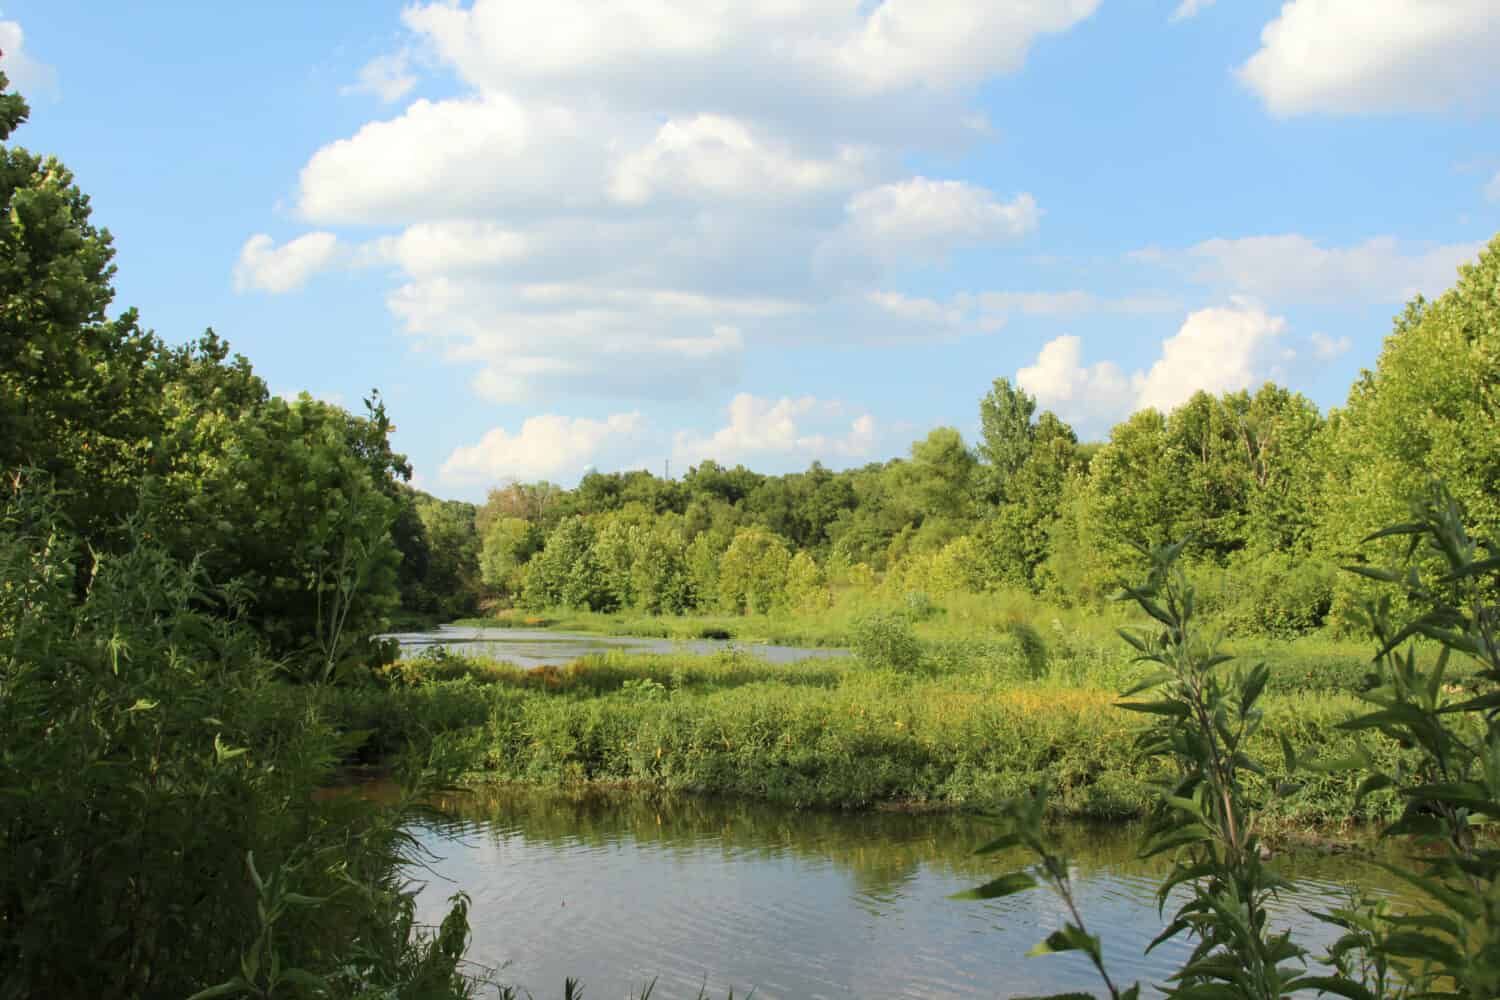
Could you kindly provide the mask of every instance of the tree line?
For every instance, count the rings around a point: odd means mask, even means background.
[[[1344,621],[1359,588],[1335,567],[1369,557],[1359,540],[1401,517],[1408,499],[1433,477],[1446,480],[1482,534],[1500,525],[1500,451],[1496,396],[1500,375],[1500,246],[1497,238],[1437,300],[1415,299],[1397,320],[1374,370],[1361,372],[1344,406],[1324,413],[1307,397],[1277,384],[1215,396],[1201,391],[1170,413],[1144,408],[1113,427],[1103,442],[1082,442],[1071,426],[1005,377],[979,402],[980,438],[968,443],[954,427],[939,427],[911,445],[907,456],[836,473],[815,462],[805,471],[776,477],[707,460],[673,481],[645,471],[589,472],[573,490],[545,482],[498,485],[479,506],[418,496],[413,501],[428,547],[424,597],[428,608],[458,614],[489,603],[663,613],[796,611],[828,602],[839,588],[882,588],[892,595],[1023,590],[1066,606],[1097,602],[1112,592],[1122,568],[1142,559],[1136,547],[1190,538],[1185,557],[1205,602],[1231,629],[1288,634]]]

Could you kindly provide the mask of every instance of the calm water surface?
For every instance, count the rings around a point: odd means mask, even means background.
[[[416,656],[429,649],[443,649],[501,660],[526,668],[566,664],[584,655],[614,651],[633,653],[713,653],[731,646],[730,640],[680,640],[603,635],[535,629],[464,627],[446,625],[430,631],[391,634],[400,644],[403,657]],[[772,663],[786,663],[804,659],[848,656],[848,650],[760,644],[733,644]]]
[[[1087,962],[1070,954],[1023,959],[1024,952],[1063,922],[1060,903],[1046,889],[981,903],[945,898],[1024,862],[1020,856],[977,859],[972,852],[994,835],[994,826],[974,817],[802,812],[753,803],[612,796],[579,797],[508,789],[448,798],[442,803],[458,820],[422,829],[422,841],[436,857],[419,901],[424,919],[437,919],[447,896],[461,888],[472,896],[472,959],[505,967],[499,978],[543,999],[559,996],[565,976],[579,976],[593,997],[622,997],[655,977],[657,998],[695,997],[704,983],[715,998],[754,989],[756,997],[1006,997],[1098,988]],[[1076,865],[1080,902],[1091,931],[1102,936],[1113,975],[1149,984],[1180,964],[1186,944],[1165,945],[1146,960],[1141,953],[1160,928],[1153,891],[1165,866],[1133,859],[1134,832],[1127,828],[1078,828],[1065,832]],[[1388,892],[1373,867],[1357,859],[1308,853],[1278,861],[1299,885],[1278,907],[1278,920],[1299,929],[1302,941],[1322,947],[1332,937],[1301,910],[1339,904],[1352,883]]]

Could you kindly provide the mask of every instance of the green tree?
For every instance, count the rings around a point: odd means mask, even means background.
[[[519,517],[502,517],[492,521],[483,539],[480,560],[481,577],[486,586],[512,597],[520,595],[524,577],[523,570],[527,563],[543,546],[543,538],[538,528],[531,522]]]
[[[1036,399],[1018,387],[1013,387],[1007,378],[995,379],[991,391],[980,401],[981,437],[979,452],[986,463],[985,476],[985,492],[995,503],[1007,498],[1009,480],[1019,471],[1031,453],[1034,437],[1032,418],[1036,408]]]
[[[1004,501],[977,531],[977,555],[983,565],[975,573],[990,588],[1011,586],[1040,591],[1047,585],[1042,569],[1050,552],[1053,532],[1062,504],[1064,489],[1071,474],[1081,468],[1076,435],[1071,427],[1047,410],[1030,429],[1030,447],[1019,467],[1008,478]]]
[[[105,313],[113,298],[114,252],[109,233],[92,225],[90,203],[61,162],[8,145],[0,147],[0,368],[0,471],[13,472],[23,466],[43,470],[64,493],[68,514],[90,544],[101,544],[104,525],[114,523],[120,510],[131,509],[142,469],[151,461],[157,423],[152,405],[159,395],[161,344],[140,328],[133,310],[111,320]],[[17,93],[0,95],[0,141],[7,141],[30,113]],[[8,84],[0,74],[0,90]]]
[[[1456,285],[1434,301],[1414,300],[1397,320],[1373,371],[1364,371],[1352,389],[1345,409],[1332,417],[1319,540],[1321,550],[1342,562],[1366,558],[1359,540],[1405,515],[1409,499],[1421,493],[1430,478],[1441,478],[1468,513],[1474,532],[1481,537],[1500,537],[1500,433],[1496,426],[1500,381],[1500,240],[1497,236],[1474,262],[1461,267]],[[1346,585],[1341,600],[1348,606],[1358,588]],[[1396,542],[1373,557],[1391,558]]]
[[[435,605],[433,609],[444,615],[457,616],[472,613],[478,606],[481,584],[480,543],[475,524],[476,509],[473,504],[424,496],[416,502],[416,512],[422,524],[428,549],[428,566],[423,582]]]
[[[905,480],[919,509],[924,516],[959,521],[971,516],[976,460],[957,430],[950,427],[941,427],[933,430],[922,440],[914,443],[911,448],[911,462],[906,468]]]
[[[675,515],[667,515],[655,523],[638,527],[633,538],[632,586],[638,608],[650,613],[679,614],[691,609],[696,601],[688,548],[684,542],[679,518]]]
[[[615,607],[630,608],[637,606],[637,596],[633,571],[637,554],[637,540],[640,528],[633,520],[615,515],[607,515],[598,521],[592,552],[602,575],[603,585],[609,596],[608,602]]]
[[[212,579],[237,582],[252,595],[248,616],[278,654],[313,657],[327,667],[372,654],[371,636],[381,631],[398,602],[397,569],[401,557],[390,534],[401,504],[387,489],[389,477],[410,474],[403,458],[388,451],[390,424],[378,399],[370,400],[366,419],[306,397],[291,404],[275,397],[237,411],[216,408],[215,398],[202,399],[189,380],[169,383],[160,477],[152,480],[162,499],[162,538],[183,562],[198,558]]]
[[[824,571],[810,554],[804,550],[796,553],[789,561],[785,587],[787,604],[794,610],[809,611],[827,608],[831,603],[831,594]]]
[[[718,575],[719,595],[724,607],[737,613],[764,613],[785,604],[787,576],[791,557],[786,544],[777,536],[761,528],[747,528],[738,532],[722,557]]]
[[[594,552],[595,532],[585,517],[575,516],[564,521],[547,537],[545,548],[527,564],[523,594],[524,603],[533,608],[562,607],[595,610],[610,610],[614,606],[602,568]]]

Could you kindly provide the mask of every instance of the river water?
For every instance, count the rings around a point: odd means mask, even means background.
[[[713,653],[733,646],[773,663],[786,663],[806,659],[848,656],[847,650],[763,644],[738,644],[731,641],[706,639],[680,640],[604,635],[536,629],[487,628],[444,625],[435,630],[387,635],[400,643],[402,657],[416,656],[430,649],[442,649],[509,662],[524,668],[552,665],[561,666],[585,655],[615,651],[630,653]]]
[[[759,803],[598,793],[586,796],[508,788],[449,796],[439,804],[455,819],[420,829],[421,840],[434,856],[418,903],[426,920],[437,919],[447,896],[461,888],[472,898],[470,958],[502,969],[498,978],[542,999],[560,996],[565,976],[579,977],[592,997],[623,997],[655,979],[657,1000],[746,992],[762,998],[847,997],[1006,997],[1099,989],[1096,974],[1076,953],[1023,959],[1024,953],[1062,923],[1061,903],[1044,888],[988,902],[959,902],[946,897],[1025,863],[1022,855],[975,857],[974,850],[996,834],[988,820],[968,816],[798,811]],[[1077,826],[1061,832],[1074,859],[1080,906],[1092,932],[1101,936],[1113,975],[1148,987],[1181,964],[1188,945],[1176,941],[1143,958],[1144,947],[1161,929],[1153,892],[1166,865],[1135,860],[1132,828]],[[1277,907],[1276,918],[1318,951],[1334,936],[1304,911],[1342,904],[1352,883],[1378,893],[1393,889],[1371,865],[1355,858],[1306,852],[1276,860],[1298,885]]]

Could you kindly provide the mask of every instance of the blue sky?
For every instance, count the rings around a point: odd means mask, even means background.
[[[173,343],[214,326],[280,392],[305,391],[355,407],[372,386],[383,391],[424,490],[469,499],[512,477],[573,482],[584,468],[685,467],[708,456],[771,472],[885,459],[940,423],[976,434],[978,400],[996,376],[1013,378],[1091,438],[1140,405],[1170,408],[1199,387],[1222,392],[1274,379],[1336,407],[1412,292],[1438,293],[1500,228],[1500,19],[1491,0],[1294,0],[1290,3],[1114,0],[606,0],[116,5],[50,0],[0,9],[0,62],[34,107],[16,142],[63,158],[118,241],[118,301]]]

